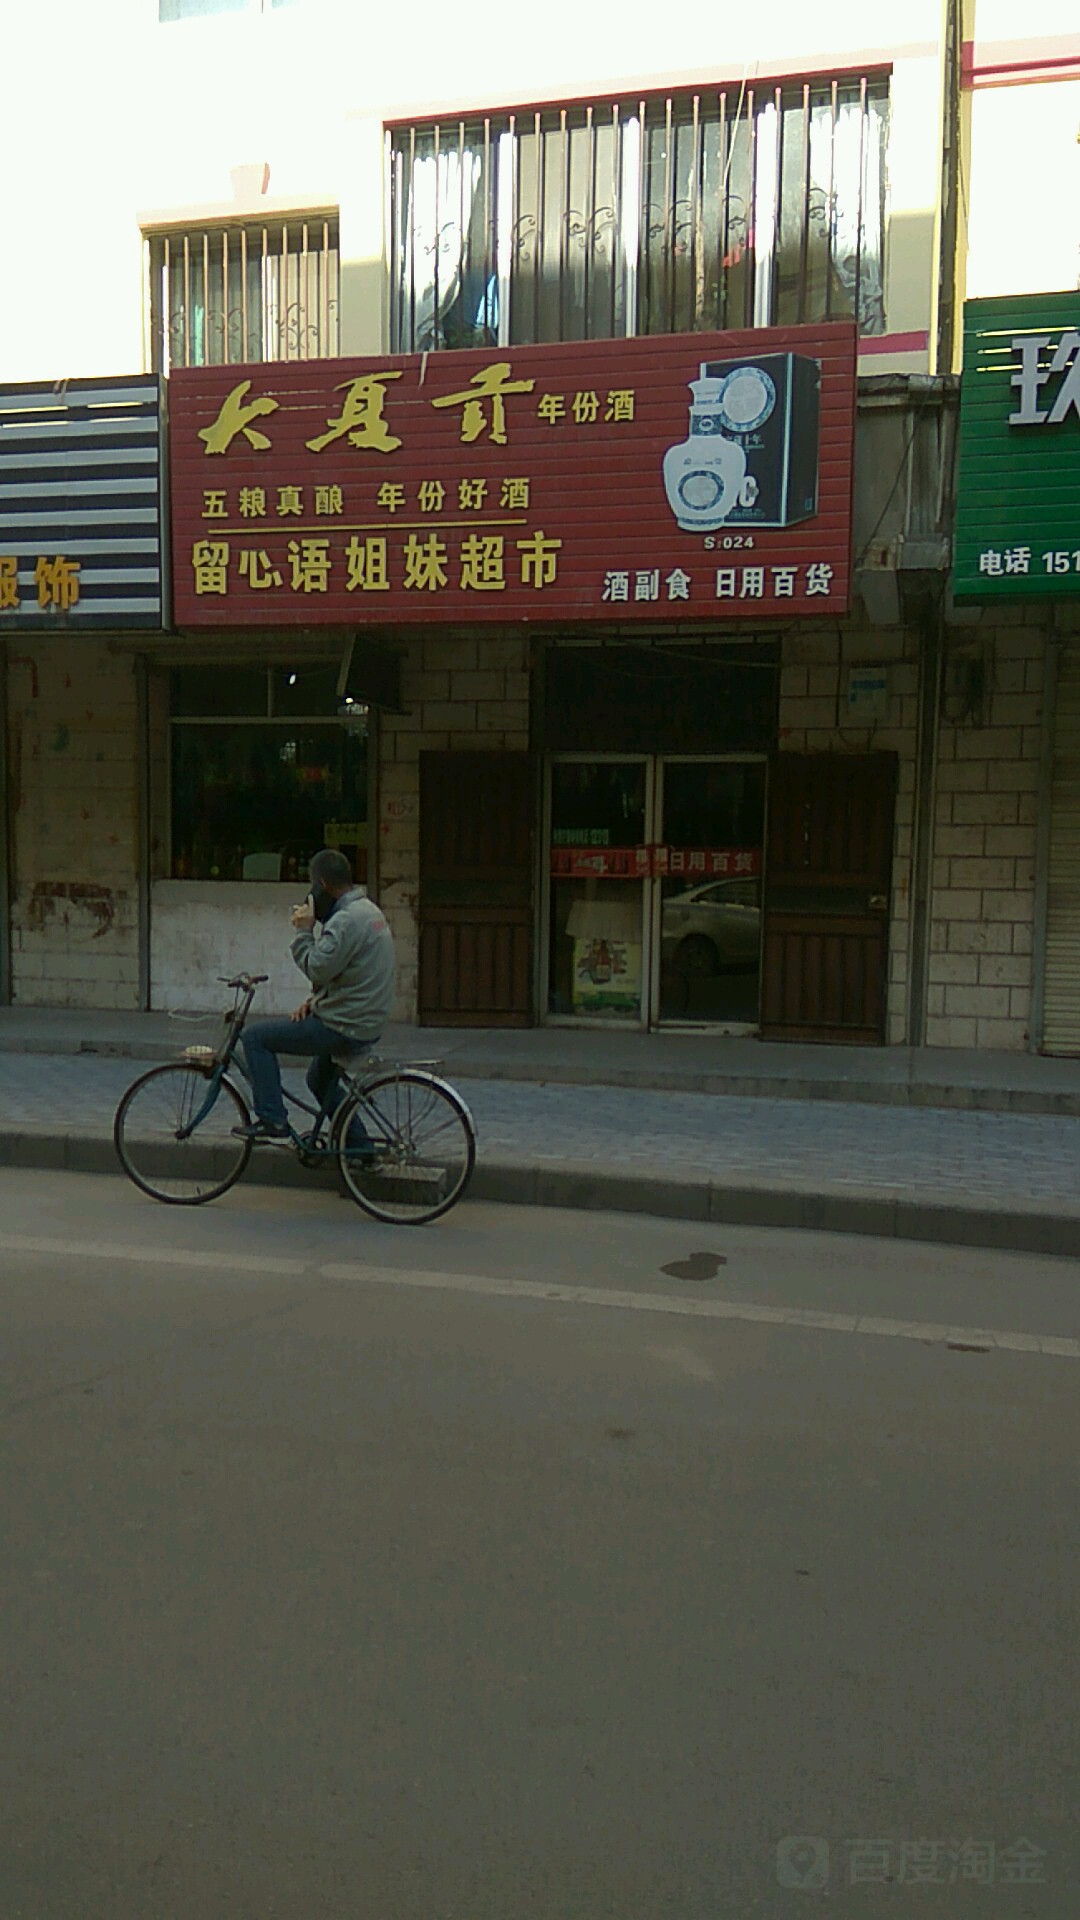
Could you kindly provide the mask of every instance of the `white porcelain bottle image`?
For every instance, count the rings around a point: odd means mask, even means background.
[[[724,380],[702,377],[689,383],[692,396],[688,439],[668,449],[664,457],[662,470],[667,500],[681,530],[709,532],[719,528],[739,503],[739,496],[746,474],[746,451],[742,441],[726,436],[724,429],[728,423],[719,407]]]

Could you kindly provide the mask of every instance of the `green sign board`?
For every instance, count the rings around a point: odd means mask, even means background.
[[[1080,291],[1004,297],[968,302],[965,307],[953,589],[957,600],[995,602],[1080,594]]]

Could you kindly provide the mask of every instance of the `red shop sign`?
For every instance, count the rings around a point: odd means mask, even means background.
[[[550,872],[553,878],[625,878],[638,879],[679,875],[692,881],[719,878],[758,877],[761,872],[761,851],[757,848],[675,848],[664,845],[648,845],[630,848],[555,847],[550,850]]]
[[[681,875],[692,881],[716,878],[754,878],[761,874],[761,850],[757,848],[700,848],[694,849],[657,846],[652,849],[654,876]]]
[[[848,608],[856,334],[848,323],[384,357],[181,369],[168,380],[175,618],[181,628],[498,620],[730,620],[841,614]]]

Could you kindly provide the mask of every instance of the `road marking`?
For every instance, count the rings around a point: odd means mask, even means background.
[[[376,1284],[426,1291],[462,1292],[484,1297],[517,1299],[719,1321],[729,1321],[906,1340],[1080,1360],[1080,1339],[821,1310],[776,1307],[763,1304],[570,1285],[466,1273],[407,1270],[353,1262],[320,1264],[258,1255],[97,1242],[87,1245],[59,1238],[0,1234],[0,1251],[51,1255],[74,1261],[89,1259],[230,1273],[319,1279],[352,1284]]]
[[[160,1246],[133,1246],[129,1244],[100,1242],[85,1243],[46,1237],[17,1235],[0,1235],[0,1252],[5,1251],[50,1255],[73,1260],[93,1258],[130,1262],[152,1266],[191,1267],[218,1271],[286,1276],[298,1276],[310,1270],[308,1262],[261,1256],[184,1250]]]
[[[321,1266],[318,1273],[326,1279],[434,1290],[467,1292],[487,1296],[534,1300],[714,1320],[725,1320],[911,1340],[938,1345],[961,1344],[1005,1351],[1028,1352],[1080,1360],[1080,1339],[974,1328],[926,1322],[907,1322],[873,1316],[770,1306],[748,1302],[713,1301],[676,1295],[661,1295],[466,1274],[409,1271],[350,1263],[334,1263]]]

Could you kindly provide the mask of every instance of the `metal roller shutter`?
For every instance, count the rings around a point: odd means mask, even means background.
[[[1048,878],[1043,1049],[1047,1054],[1080,1055],[1080,648],[1064,648],[1060,658],[1055,709]]]

